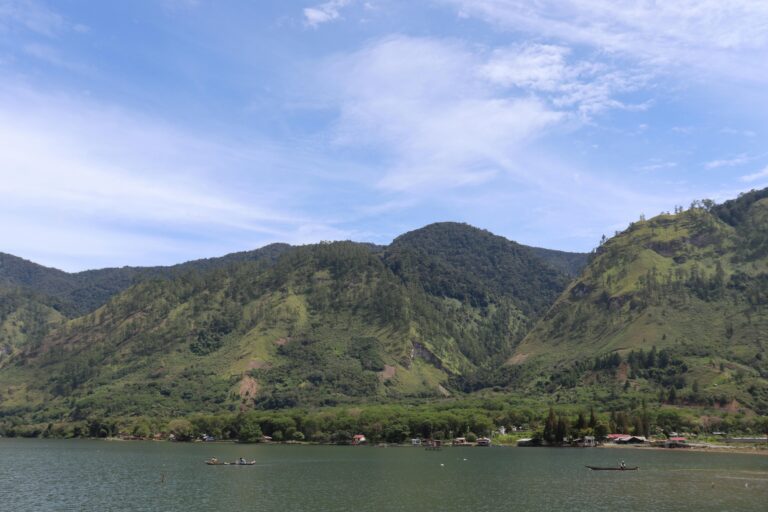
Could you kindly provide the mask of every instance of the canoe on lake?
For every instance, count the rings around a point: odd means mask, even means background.
[[[592,470],[599,471],[625,471],[638,470],[638,466],[630,467],[629,466],[623,467],[614,466],[610,467],[606,467],[592,466],[586,465],[586,467]]]
[[[237,465],[235,466],[244,465],[254,465],[256,464],[256,460],[241,462],[237,461],[231,462],[225,462],[219,461],[207,460],[204,462],[208,465]]]

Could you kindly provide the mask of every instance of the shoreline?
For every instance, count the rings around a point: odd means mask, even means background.
[[[242,444],[272,446],[325,446],[383,448],[401,448],[424,449],[424,446],[413,446],[409,444],[364,444],[360,445],[308,442],[272,442],[240,443],[234,440],[198,441],[174,441],[166,439],[129,439],[118,437],[99,438],[95,437],[58,438],[52,437],[46,438],[10,437],[4,436],[0,439],[40,439],[65,441],[70,440],[87,440],[111,442],[164,442],[178,444],[202,445],[211,444]],[[697,444],[684,447],[668,448],[658,446],[636,445],[620,445],[607,443],[591,448],[606,449],[627,449],[678,452],[732,454],[746,454],[768,456],[768,445],[760,445],[756,446],[742,445]],[[533,446],[521,447],[514,444],[494,444],[489,447],[470,445],[457,446],[445,445],[442,449],[457,448],[539,448],[562,449],[590,449],[585,447],[567,446]]]
[[[691,445],[686,447],[668,448],[657,446],[629,445],[623,445],[605,444],[598,447],[610,449],[625,448],[644,450],[679,452],[712,453],[734,453],[758,455],[768,455],[768,446],[763,445],[759,446],[749,446],[741,445],[737,446],[727,445],[716,445],[712,444],[704,445]]]

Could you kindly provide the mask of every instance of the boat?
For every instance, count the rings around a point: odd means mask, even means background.
[[[592,466],[586,465],[585,467],[595,471],[628,471],[637,470],[640,468],[636,466],[631,467],[629,466],[622,467],[618,466],[604,467],[596,466]]]
[[[256,464],[256,460],[241,462],[237,461],[231,462],[226,462],[215,460],[207,460],[204,462],[208,465],[254,465]]]

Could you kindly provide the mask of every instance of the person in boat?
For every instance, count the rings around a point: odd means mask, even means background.
[[[239,464],[246,464],[246,460],[242,457],[240,457],[238,461]]]
[[[210,460],[209,462],[213,464],[219,463],[217,457],[213,456]]]
[[[623,470],[626,469],[626,465],[624,460],[623,459],[620,463],[619,467]]]

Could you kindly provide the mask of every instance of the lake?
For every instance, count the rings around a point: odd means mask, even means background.
[[[187,511],[236,510],[263,511],[498,511],[502,510],[603,511],[765,511],[768,507],[768,457],[759,455],[682,452],[632,449],[459,448],[430,452],[420,448],[250,445],[220,443],[112,442],[92,440],[44,440],[0,439],[0,509],[11,511]],[[641,470],[628,472],[592,472],[583,465],[614,465],[621,459]],[[207,466],[202,461],[214,455],[222,460],[257,459],[256,466]]]

